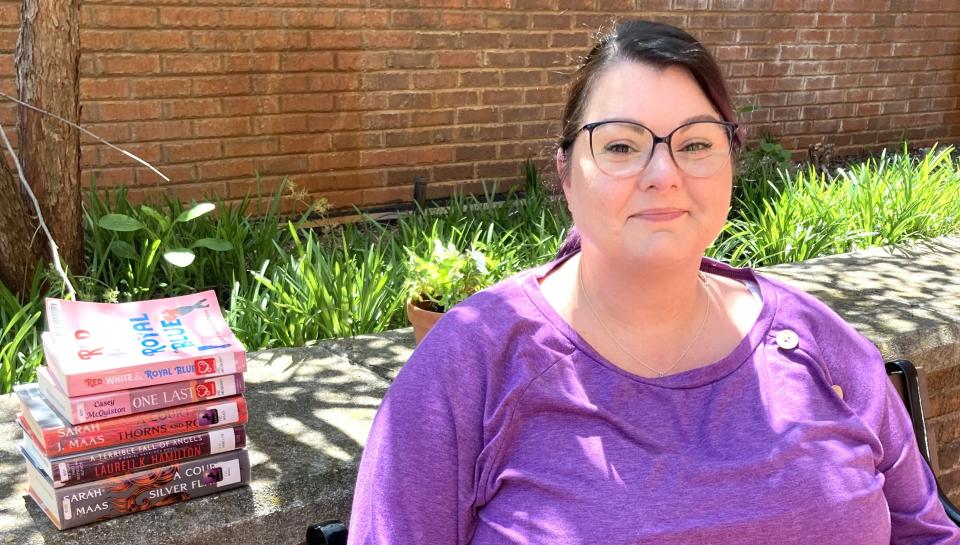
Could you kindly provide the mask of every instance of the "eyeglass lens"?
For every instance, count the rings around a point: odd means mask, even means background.
[[[610,122],[595,126],[592,131],[591,140],[593,157],[600,170],[611,176],[625,176],[640,173],[652,157],[654,137],[650,130],[638,124],[626,122]],[[669,137],[672,156],[678,168],[692,177],[706,177],[716,173],[730,158],[730,135],[727,126],[712,122],[694,122],[677,128]]]

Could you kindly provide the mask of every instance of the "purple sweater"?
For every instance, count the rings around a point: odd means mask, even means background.
[[[361,462],[351,517],[350,544],[695,544],[860,545],[960,543],[960,534],[942,511],[931,472],[919,454],[908,416],[888,379],[878,350],[816,298],[755,273],[704,260],[702,269],[757,285],[764,305],[754,327],[729,356],[708,366],[661,378],[641,378],[616,367],[593,350],[549,305],[536,283],[556,262],[525,272],[476,295],[449,311],[413,354],[389,390],[376,417]]]

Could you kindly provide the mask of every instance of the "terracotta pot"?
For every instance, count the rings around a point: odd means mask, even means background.
[[[412,326],[416,343],[419,343],[427,333],[440,318],[443,313],[426,310],[416,306],[412,302],[408,301],[407,306],[407,312],[408,318]]]

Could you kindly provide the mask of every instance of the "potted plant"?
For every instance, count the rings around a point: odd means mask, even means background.
[[[461,253],[452,243],[444,244],[440,239],[434,239],[431,254],[425,258],[408,249],[409,259],[405,288],[408,296],[407,309],[408,318],[413,326],[415,339],[418,343],[442,315],[447,310],[470,295],[484,288],[492,283],[491,271],[495,264],[484,254],[482,244]]]

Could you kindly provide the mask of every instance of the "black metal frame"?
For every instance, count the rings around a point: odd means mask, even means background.
[[[933,471],[931,462],[932,456],[930,442],[925,423],[925,413],[921,388],[917,370],[911,361],[899,359],[891,361],[886,363],[886,371],[889,377],[896,377],[901,380],[903,401],[912,421],[914,431],[920,452]],[[960,527],[960,511],[951,501],[942,490],[938,481],[937,485],[938,495],[948,517]]]

